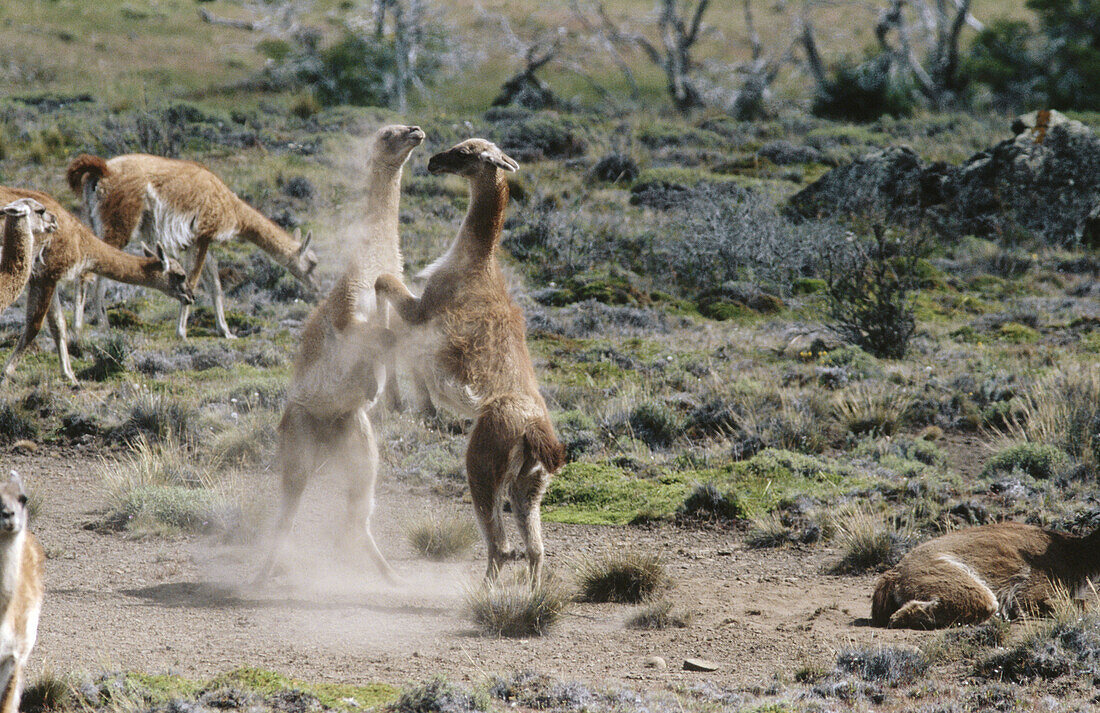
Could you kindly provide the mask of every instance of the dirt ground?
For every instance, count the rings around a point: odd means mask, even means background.
[[[662,527],[651,529],[546,525],[549,566],[569,577],[571,560],[585,551],[626,544],[664,552],[676,586],[671,595],[676,605],[695,614],[690,628],[637,632],[623,626],[632,606],[577,603],[548,637],[521,640],[478,637],[462,613],[462,592],[483,573],[483,548],[459,563],[437,564],[416,559],[405,540],[402,525],[432,511],[469,514],[468,505],[387,483],[379,491],[374,529],[383,550],[410,584],[396,588],[385,585],[367,562],[336,561],[331,530],[343,504],[337,482],[317,482],[310,488],[294,528],[300,542],[289,558],[289,571],[271,588],[257,592],[246,585],[258,559],[251,547],[198,538],[140,540],[83,529],[103,502],[96,476],[98,459],[74,452],[41,450],[33,455],[9,455],[7,463],[23,472],[43,506],[32,527],[47,550],[47,596],[30,675],[42,670],[86,672],[127,669],[205,677],[240,666],[266,667],[305,680],[404,684],[442,672],[454,680],[483,680],[495,673],[529,669],[567,680],[650,688],[702,680],[733,686],[761,684],[808,664],[829,664],[839,648],[880,643],[919,643],[929,634],[872,628],[866,620],[874,577],[831,576],[823,572],[839,555],[828,548],[752,550],[743,546],[737,533]],[[693,673],[680,670],[685,657],[703,657],[721,665],[716,673]],[[256,497],[271,497],[275,488],[272,473],[256,473]],[[646,669],[643,661],[654,654],[668,659],[668,670]]]

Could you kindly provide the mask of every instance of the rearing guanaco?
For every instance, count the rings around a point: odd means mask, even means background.
[[[367,170],[367,211],[360,240],[351,247],[350,264],[327,297],[314,310],[304,328],[287,403],[278,430],[277,468],[281,476],[281,503],[269,549],[255,581],[260,584],[269,577],[288,535],[305,487],[316,471],[328,468],[341,474],[348,483],[348,507],[340,538],[348,545],[361,538],[366,553],[390,582],[399,579],[378,548],[370,530],[378,463],[378,450],[368,413],[393,375],[388,374],[392,342],[386,305],[377,303],[373,285],[380,274],[401,264],[397,233],[402,170],[411,153],[426,138],[420,127],[395,125],[379,129],[372,137]]]
[[[122,282],[156,289],[187,304],[193,303],[193,295],[187,283],[186,275],[178,262],[168,256],[160,245],[155,252],[145,247],[145,256],[135,256],[112,247],[100,240],[83,224],[46,193],[25,189],[0,187],[0,204],[23,198],[31,198],[37,201],[56,217],[58,227],[45,243],[34,263],[28,284],[27,310],[23,333],[4,366],[1,383],[13,374],[20,359],[33,342],[47,317],[64,376],[73,384],[78,384],[68,356],[66,323],[56,296],[57,283],[71,279],[80,280],[88,272]]]
[[[427,167],[432,174],[452,173],[466,178],[470,188],[470,206],[455,240],[444,255],[425,270],[426,284],[418,300],[395,275],[382,275],[375,284],[379,296],[393,304],[401,318],[411,326],[411,334],[400,348],[435,402],[475,420],[466,455],[467,476],[476,515],[488,547],[487,579],[494,580],[509,553],[501,513],[503,497],[507,494],[525,546],[532,582],[540,581],[544,549],[541,534],[540,503],[551,475],[564,464],[565,452],[554,431],[526,347],[524,317],[508,293],[496,255],[509,194],[505,173],[517,170],[519,165],[488,140],[471,138],[431,158]]]
[[[936,538],[916,547],[878,581],[873,597],[872,618],[876,625],[897,628],[931,629],[955,625],[980,623],[997,614],[1007,617],[1047,610],[1058,587],[1075,593],[1092,578],[1100,576],[1100,528],[1083,538],[1020,523],[1006,522],[962,529]]]
[[[245,239],[266,251],[312,291],[315,287],[312,274],[317,264],[316,254],[309,248],[311,233],[303,241],[298,230],[293,237],[239,198],[213,173],[198,163],[142,154],[121,155],[108,160],[82,153],[72,161],[67,172],[67,179],[72,190],[83,197],[88,218],[97,234],[108,244],[121,249],[141,232],[149,241],[164,244],[170,254],[178,254],[194,246],[194,258],[188,277],[188,286],[193,290],[203,275],[213,296],[217,326],[226,338],[234,338],[225,318],[223,293],[216,261],[208,252],[212,242],[224,242],[234,238]],[[80,283],[74,317],[74,328],[79,333],[83,325],[83,287]],[[177,336],[186,339],[189,304],[182,304],[177,325]],[[97,285],[97,307],[101,319],[105,316],[101,292],[103,287]]]

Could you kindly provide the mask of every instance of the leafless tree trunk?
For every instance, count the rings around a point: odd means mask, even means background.
[[[873,30],[881,51],[895,67],[903,68],[914,80],[920,92],[935,106],[942,106],[963,86],[959,73],[959,47],[962,30],[967,25],[979,29],[983,26],[970,12],[972,0],[891,0],[879,13]],[[810,0],[804,0],[800,16],[796,19],[796,34],[804,52],[808,69],[820,87],[829,80],[815,39],[813,26],[809,18]],[[910,20],[910,4],[919,22],[915,32]]]
[[[650,61],[662,69],[665,75],[667,90],[677,110],[685,114],[704,105],[703,97],[691,75],[696,66],[691,54],[703,28],[703,18],[710,4],[710,0],[695,0],[694,4],[677,0],[658,0],[656,26],[658,39],[655,43],[642,34],[624,31],[610,18],[602,4],[597,6],[596,11],[601,23],[603,32],[610,42],[620,45],[632,45],[640,49]]]

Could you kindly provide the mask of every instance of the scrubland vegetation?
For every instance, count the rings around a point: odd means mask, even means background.
[[[972,191],[960,165],[1030,129],[1011,128],[1016,111],[1060,107],[1087,131],[1100,132],[1094,58],[1077,56],[1084,21],[1056,3],[973,3],[985,29],[964,31],[956,73],[924,92],[901,57],[875,45],[871,18],[844,34],[833,9],[817,8],[817,44],[826,56],[824,80],[793,60],[750,112],[742,88],[717,86],[714,78],[753,52],[740,11],[711,7],[703,23],[730,43],[707,39],[695,48],[700,105],[679,112],[658,66],[623,45],[579,68],[569,53],[597,46],[571,11],[522,3],[481,13],[410,2],[375,35],[358,3],[147,2],[79,3],[58,0],[15,4],[0,10],[5,95],[0,101],[0,183],[44,190],[78,213],[62,174],[73,154],[144,152],[201,160],[247,201],[285,227],[314,229],[326,288],[338,273],[343,242],[354,235],[362,137],[384,122],[417,123],[428,135],[405,178],[401,232],[408,274],[443,252],[467,203],[461,183],[427,175],[425,157],[473,134],[495,141],[523,167],[513,178],[502,254],[513,294],[526,314],[529,348],[569,462],[552,481],[543,502],[544,521],[601,528],[626,541],[638,528],[707,528],[760,551],[836,552],[829,572],[847,575],[884,570],[920,541],[960,527],[1015,519],[1080,534],[1100,526],[1100,258],[1091,206],[1098,203],[1100,141],[1076,134],[1051,148],[1078,173],[1043,173],[1055,187],[1044,194],[1018,175],[1020,190]],[[108,318],[71,350],[82,390],[69,389],[49,348],[30,355],[0,392],[0,444],[99,456],[104,508],[89,525],[113,537],[250,539],[268,514],[248,483],[269,464],[299,330],[312,306],[302,286],[259,251],[231,242],[217,249],[235,342],[218,338],[212,311],[200,295],[186,343],[173,337],[176,304],[147,290],[111,285]],[[258,669],[239,669],[205,682],[136,672],[43,677],[25,694],[23,710],[351,710],[380,705],[397,713],[473,711],[518,706],[550,710],[1026,710],[1093,706],[1100,667],[1100,625],[1093,601],[1065,607],[1052,620],[930,634],[923,648],[838,649],[835,659],[733,691],[705,684],[637,691],[561,681],[533,672],[486,672],[478,684],[391,681],[368,687],[302,682]],[[643,631],[692,626],[692,614],[663,597],[677,583],[659,554],[629,550],[570,561],[547,543],[554,576],[535,590],[519,579],[469,590],[464,611],[482,635],[548,636],[574,600],[625,602],[622,625]],[[384,480],[459,501],[464,494],[464,423],[389,412],[377,418]],[[411,546],[426,559],[463,559],[477,540],[465,509],[461,520],[428,517],[406,529]],[[517,101],[488,106],[531,46],[552,46],[558,25],[568,28],[555,55]],[[653,32],[649,4],[621,1],[606,6],[621,31]],[[774,60],[787,24],[760,4],[757,29]],[[0,315],[0,346],[11,351],[22,323],[21,303]],[[260,22],[251,29],[200,22],[197,9],[221,21]],[[418,53],[409,67],[400,50],[412,36]],[[850,42],[869,46],[865,57],[839,49]]]

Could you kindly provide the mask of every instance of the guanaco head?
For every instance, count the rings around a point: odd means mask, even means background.
[[[159,273],[157,289],[177,299],[186,306],[194,303],[194,294],[188,283],[187,274],[179,262],[168,255],[161,244],[157,243],[155,251],[142,242],[141,247],[144,255],[157,261],[152,266],[155,271]]]
[[[20,476],[12,469],[7,480],[0,484],[0,536],[20,532],[27,526],[27,513],[26,509],[27,499]]]
[[[313,274],[318,262],[316,254],[310,247],[313,237],[312,231],[308,231],[303,240],[300,228],[296,228],[293,236],[299,246],[291,262],[287,266],[290,272],[298,279],[311,291],[317,291],[317,286]]]
[[[24,197],[10,203],[1,208],[4,215],[16,218],[27,218],[33,235],[56,232],[58,225],[57,218],[35,199]]]
[[[381,128],[375,133],[372,143],[372,160],[380,160],[386,164],[395,168],[402,166],[407,160],[412,151],[424,141],[426,135],[419,126],[391,125]]]
[[[435,154],[429,159],[428,170],[434,175],[445,173],[451,173],[471,179],[483,175],[493,175],[498,168],[511,173],[519,169],[519,164],[492,142],[478,138],[470,138],[445,151]]]

